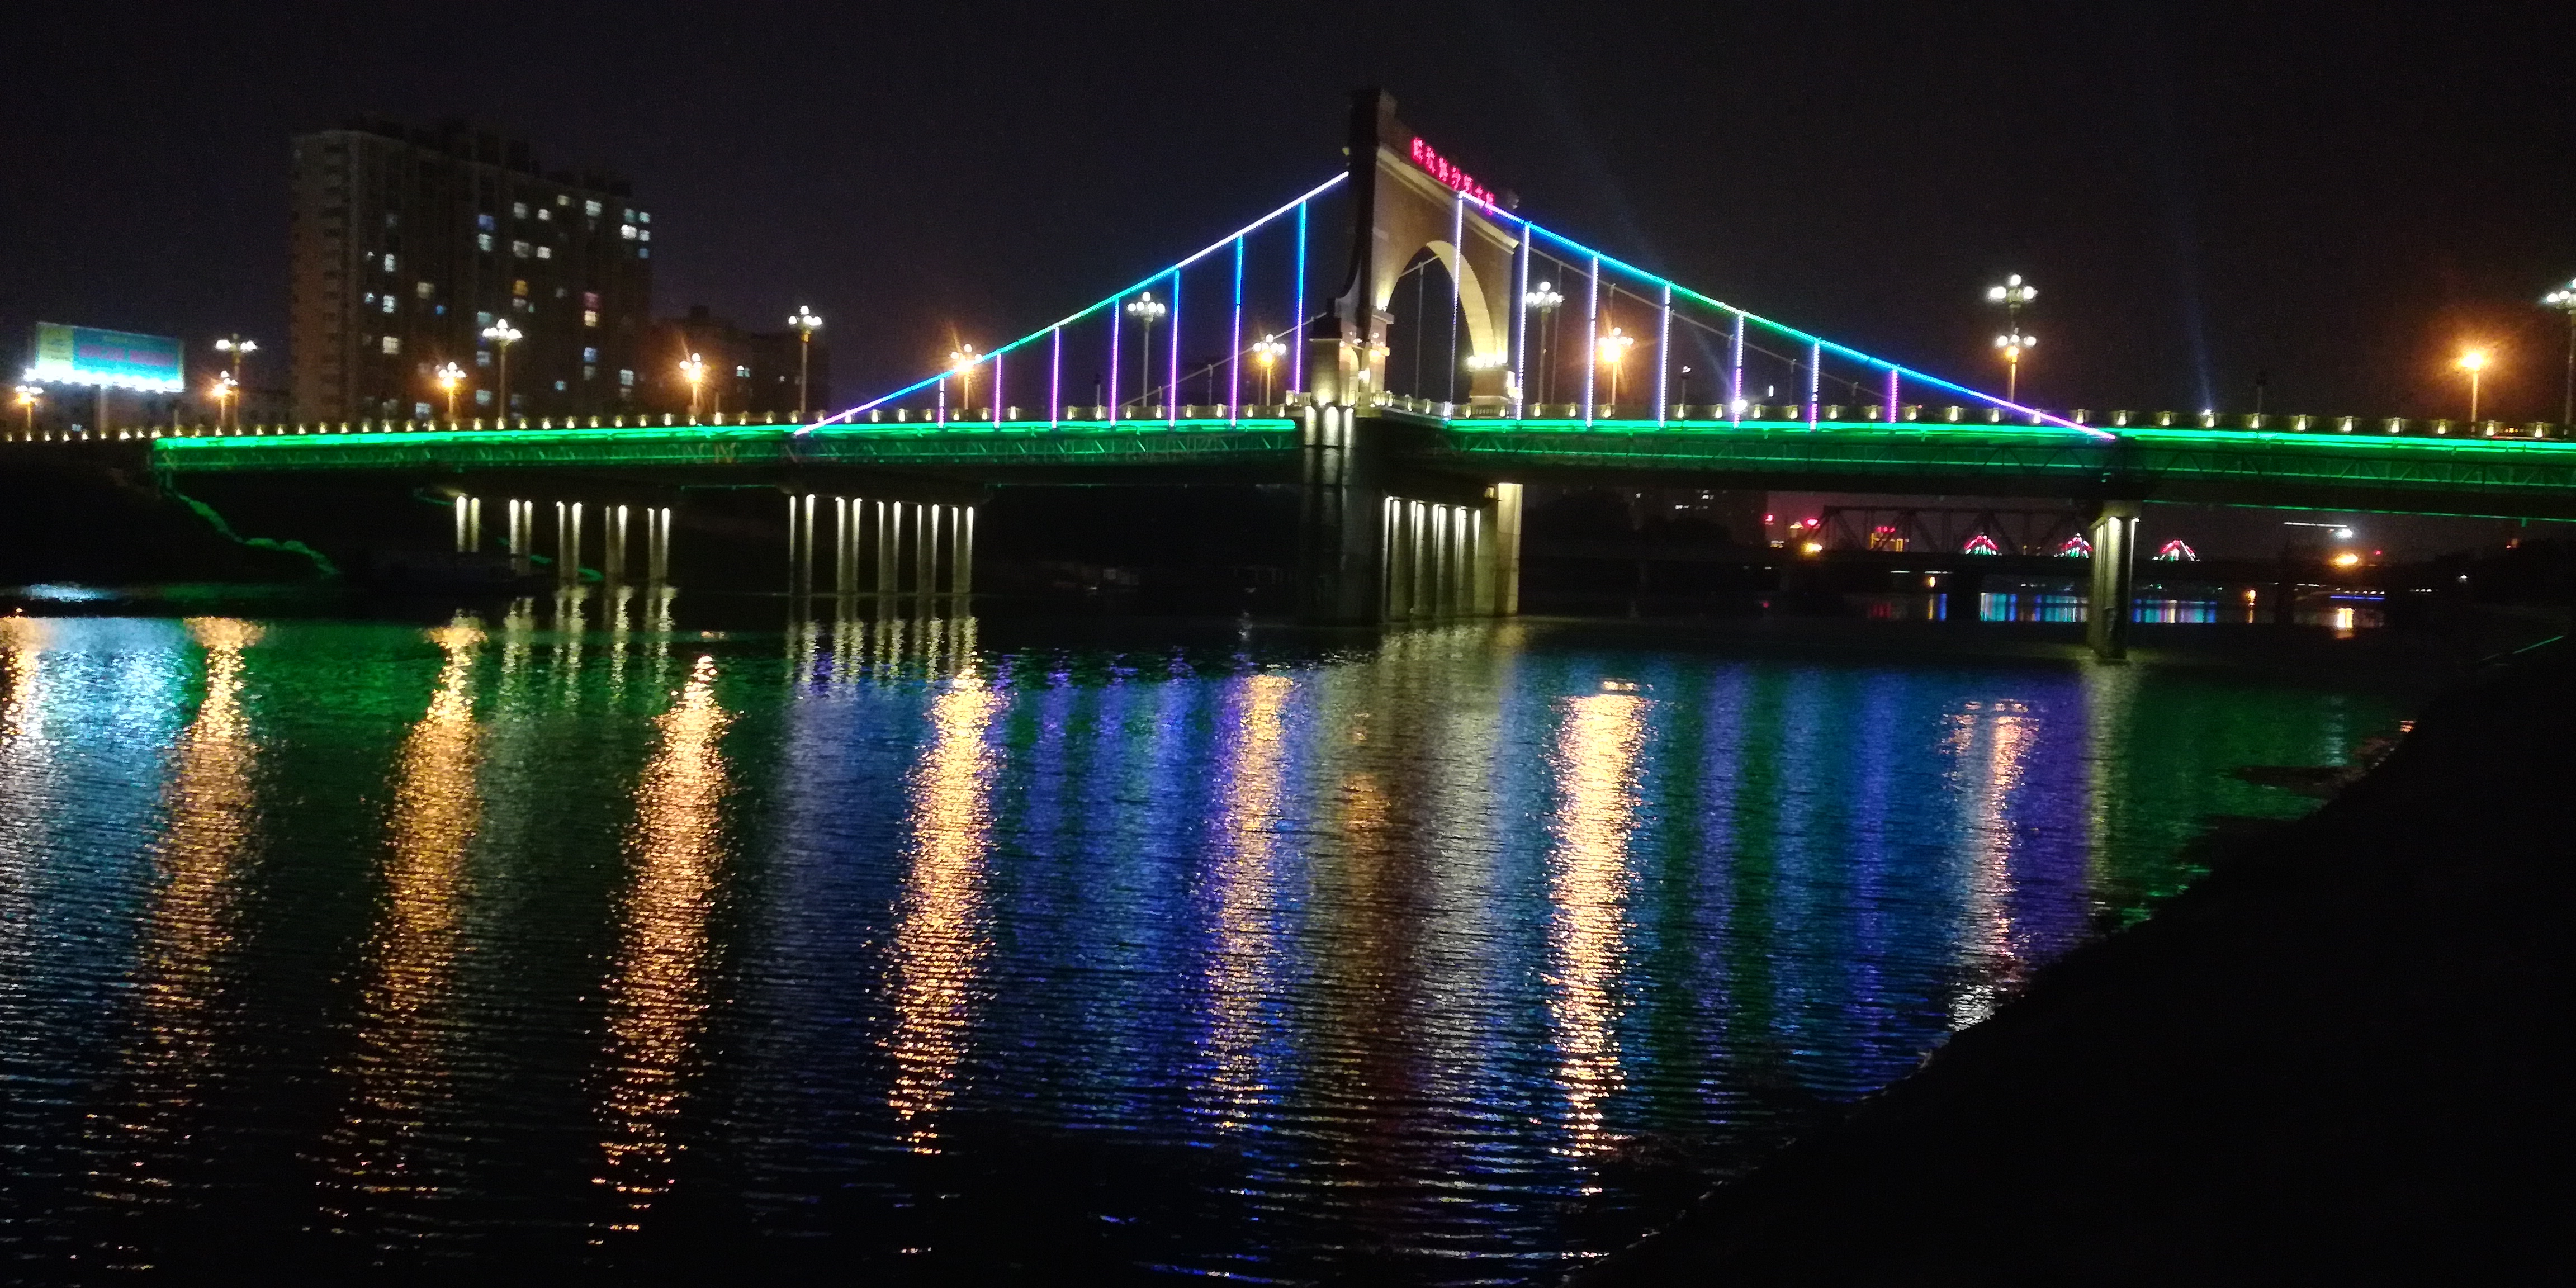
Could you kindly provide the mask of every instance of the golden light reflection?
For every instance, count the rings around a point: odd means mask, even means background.
[[[931,739],[910,780],[913,844],[893,944],[894,1014],[889,1044],[895,1071],[889,1098],[902,1138],[917,1152],[937,1153],[937,1113],[953,1095],[955,1077],[971,1038],[975,982],[988,947],[981,906],[984,867],[990,842],[990,792],[994,763],[986,735],[1005,700],[971,673],[948,683],[935,697],[930,708]]]
[[[2012,796],[2023,780],[2040,732],[2040,720],[2020,702],[1969,703],[1966,710],[1950,717],[1948,744],[1972,779],[1967,785],[1968,830],[1973,847],[1966,885],[1966,928],[1959,940],[1966,981],[1951,1003],[1951,1025],[1964,1028],[1985,1020],[2019,979],[2023,964],[2015,941],[2010,900],[2013,892],[2011,862],[2016,845],[2015,826],[2008,812]]]
[[[482,730],[475,720],[473,682],[483,632],[468,618],[429,633],[444,654],[437,687],[398,751],[388,824],[384,895],[371,945],[369,978],[360,998],[355,1057],[343,1070],[357,1083],[352,1102],[334,1137],[335,1169],[349,1190],[377,1204],[391,1197],[436,1195],[445,1183],[416,1157],[418,1139],[431,1108],[446,1097],[449,1073],[444,1045],[460,950],[469,853],[482,810],[477,778]],[[356,1212],[342,1207],[334,1215],[350,1221]]]
[[[1648,699],[1627,693],[1607,692],[1565,700],[1563,723],[1550,757],[1558,786],[1558,806],[1552,822],[1549,1011],[1558,1064],[1557,1079],[1567,1102],[1567,1123],[1574,1153],[1589,1153],[1605,1144],[1603,1126],[1606,1101],[1622,1084],[1616,1029],[1619,1008],[1616,990],[1625,948],[1628,844],[1636,813],[1635,775]]]
[[[1278,904],[1275,856],[1282,771],[1286,750],[1283,715],[1296,687],[1293,679],[1280,674],[1249,677],[1228,751],[1219,827],[1220,850],[1208,876],[1217,901],[1205,983],[1210,1009],[1208,1044],[1210,1091],[1219,1103],[1221,1127],[1244,1126],[1243,1113],[1268,1094],[1258,1057],[1264,1033],[1260,1013],[1276,986],[1274,960],[1278,947],[1271,922]]]
[[[725,853],[722,809],[730,784],[719,741],[730,718],[716,700],[716,660],[702,654],[669,710],[657,719],[660,740],[636,787],[636,818],[627,840],[631,877],[624,901],[620,947],[608,988],[606,1075],[601,1107],[603,1172],[595,1182],[611,1188],[625,1212],[606,1229],[633,1232],[650,1206],[674,1183],[676,1146],[670,1139],[704,1012],[710,956],[708,925]]]

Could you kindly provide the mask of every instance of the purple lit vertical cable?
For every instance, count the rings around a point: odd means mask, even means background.
[[[1118,421],[1119,400],[1120,347],[1124,301],[1113,301],[1110,311],[1110,335],[1106,414],[1107,423],[1114,426]]]
[[[1230,424],[1239,420],[1240,364],[1242,345],[1242,302],[1245,243],[1243,237],[1237,237],[1234,248],[1233,300],[1230,349],[1228,359],[1228,384],[1227,417]]]
[[[1525,226],[1517,248],[1514,323],[1512,339],[1513,355],[1512,418],[1517,421],[1526,415],[1526,375],[1528,312],[1528,279],[1533,237]]]
[[[936,423],[943,427],[947,422],[947,397],[948,383],[947,376],[944,374],[938,378],[936,392]]]
[[[1049,393],[1049,424],[1052,429],[1060,424],[1061,412],[1060,389],[1061,379],[1062,331],[1061,326],[1051,329],[1051,355]]]
[[[1657,384],[1657,424],[1667,424],[1668,408],[1668,384],[1670,365],[1668,354],[1672,322],[1671,285],[1665,282],[1662,289],[1660,330],[1657,348],[1658,367]]]
[[[1307,202],[1301,201],[1297,208],[1295,259],[1293,287],[1293,319],[1294,327],[1292,340],[1290,386],[1293,391],[1302,386],[1306,341],[1305,291],[1307,267]]]
[[[1821,343],[1810,343],[1807,397],[1807,421],[1811,431],[1816,428],[1819,418],[1819,404]]]
[[[1465,194],[1461,192],[1453,196],[1452,246],[1453,250],[1451,307],[1449,313],[1451,339],[1448,380],[1445,387],[1450,402],[1454,405],[1458,367],[1457,338],[1463,303],[1463,277],[1466,270],[1464,223]]]
[[[1740,428],[1743,418],[1743,358],[1745,343],[1745,317],[1740,312],[1735,315],[1731,351],[1731,370],[1729,410],[1733,423]]]
[[[1170,325],[1167,385],[1167,424],[1176,426],[1180,411],[1178,377],[1181,336],[1181,273],[1177,267],[1170,272]]]
[[[1584,341],[1584,385],[1583,420],[1588,427],[1593,423],[1595,412],[1595,381],[1597,365],[1599,288],[1601,256],[1591,256],[1587,301],[1587,334]]]
[[[1900,407],[1900,369],[1891,364],[1887,370],[1886,405],[1886,419],[1892,425],[1901,420]]]
[[[992,370],[988,383],[988,396],[990,400],[991,420],[994,427],[998,429],[1003,420],[1004,406],[1004,378],[1003,353],[998,351],[991,355]]]

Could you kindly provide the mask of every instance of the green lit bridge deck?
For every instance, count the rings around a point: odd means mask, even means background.
[[[2177,502],[2576,519],[2576,441],[2136,427],[2090,433],[2049,426],[1863,421],[1691,422],[1457,419],[1390,411],[1359,416],[1356,433],[1400,468],[1486,481],[1585,482],[1876,492],[2111,497]],[[154,467],[173,474],[408,474],[422,477],[531,471],[687,482],[742,481],[840,469],[932,474],[981,483],[1297,481],[1311,432],[1304,412],[1294,418],[832,425],[801,433],[789,425],[368,433],[156,439]]]

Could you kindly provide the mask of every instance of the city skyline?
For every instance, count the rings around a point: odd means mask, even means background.
[[[2070,17],[1983,10],[1937,19],[1855,9],[1846,28],[1780,15],[1614,15],[1582,34],[1620,51],[1634,73],[1590,70],[1591,58],[1527,58],[1557,30],[1508,7],[1455,30],[1395,13],[1375,51],[1324,55],[1286,91],[1246,92],[1228,78],[1260,42],[1339,46],[1295,17],[1190,20],[1217,56],[1172,66],[1132,95],[1068,99],[1011,67],[1066,67],[1156,31],[1156,10],[1089,23],[1030,15],[1004,22],[976,60],[881,58],[865,77],[824,80],[830,40],[743,47],[759,31],[839,31],[821,11],[699,16],[688,33],[643,18],[609,32],[626,85],[679,84],[669,103],[551,72],[546,50],[574,48],[575,11],[532,15],[506,48],[437,45],[263,15],[184,48],[174,33],[140,36],[133,57],[165,62],[183,90],[227,65],[207,49],[316,74],[248,77],[233,107],[177,133],[115,104],[25,138],[39,174],[111,154],[125,159],[95,181],[11,216],[23,255],[0,317],[14,335],[38,317],[186,336],[285,334],[284,140],[361,112],[492,120],[556,155],[599,160],[653,193],[672,252],[656,261],[658,317],[694,304],[754,322],[808,303],[832,319],[843,395],[892,384],[961,343],[992,344],[1146,267],[1154,250],[1240,221],[1239,194],[1297,187],[1335,167],[1334,108],[1353,83],[1385,83],[1444,150],[1540,217],[1596,229],[1611,249],[1744,304],[1981,387],[2004,384],[1981,291],[2009,271],[2049,284],[2031,322],[2048,340],[2023,373],[2032,400],[2053,405],[2250,409],[2259,380],[2269,411],[2458,416],[2458,345],[2494,345],[2484,396],[2495,416],[2556,419],[2563,320],[2538,306],[2539,293],[2576,273],[2576,200],[2545,162],[2566,152],[2568,127],[2541,108],[2567,80],[2509,20],[2468,10],[2342,20],[2142,8]],[[200,195],[194,218],[144,229],[136,203],[175,184]],[[965,30],[925,19],[883,37],[885,50],[961,48]],[[2393,73],[2470,50],[2489,73],[2438,85]],[[1505,73],[1492,85],[1432,55],[1446,43]],[[97,38],[66,17],[38,42]],[[1697,67],[1741,68],[1710,83]]]

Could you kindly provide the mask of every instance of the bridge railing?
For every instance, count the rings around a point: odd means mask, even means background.
[[[787,412],[711,412],[692,417],[686,413],[635,413],[614,415],[481,417],[450,420],[376,418],[330,421],[305,421],[247,424],[169,424],[131,425],[100,429],[77,424],[67,428],[15,426],[0,431],[0,442],[88,442],[145,440],[167,438],[211,438],[466,432],[540,431],[641,428],[795,425],[805,423]]]

